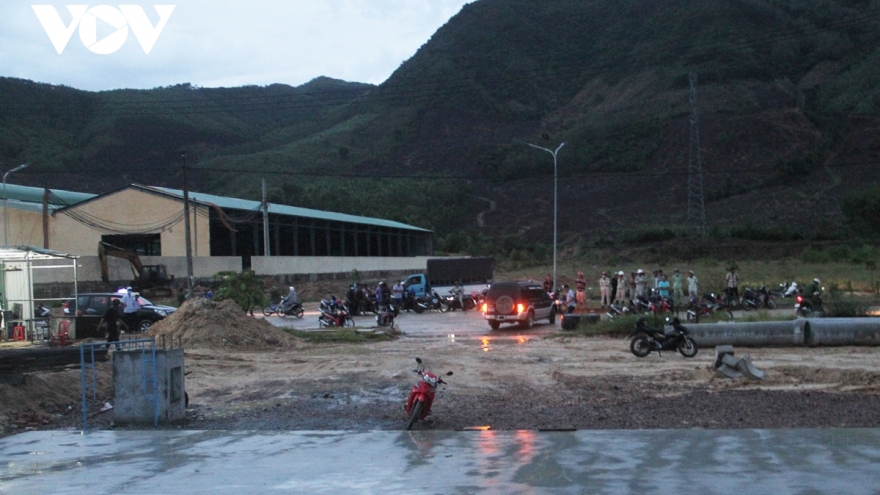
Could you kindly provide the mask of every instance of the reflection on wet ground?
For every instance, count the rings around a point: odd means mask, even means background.
[[[344,432],[184,431],[103,431],[82,435],[77,432],[30,432],[0,439],[0,494],[38,494],[201,493],[241,495],[247,493],[486,493],[497,494],[536,493],[823,493],[876,494],[880,481],[880,429],[767,430],[654,430],[546,432],[538,431],[495,431],[475,426],[475,431]]]

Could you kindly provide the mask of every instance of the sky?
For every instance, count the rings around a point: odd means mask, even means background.
[[[1,0],[0,5],[0,75],[93,91],[124,88],[143,89],[186,83],[203,87],[230,87],[279,83],[298,86],[320,76],[379,85],[429,40],[433,33],[472,0],[126,0],[122,3],[36,0]]]

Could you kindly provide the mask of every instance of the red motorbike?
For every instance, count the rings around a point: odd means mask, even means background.
[[[405,411],[409,418],[406,426],[406,430],[411,430],[413,426],[419,419],[423,420],[430,414],[437,387],[440,384],[447,383],[436,375],[430,372],[424,371],[424,366],[421,359],[417,357],[418,367],[412,371],[420,375],[421,379],[412,389],[405,405]],[[445,374],[450,377],[454,372],[450,371]]]
[[[348,310],[345,306],[339,307],[329,307],[325,309],[322,303],[321,313],[319,317],[319,327],[354,327],[355,323]]]

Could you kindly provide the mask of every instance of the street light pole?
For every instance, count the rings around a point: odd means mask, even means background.
[[[27,167],[29,164],[25,163],[18,166],[4,173],[3,178],[3,185],[4,207],[4,241],[3,243],[4,247],[8,247],[8,221],[7,216],[8,212],[7,208],[8,200],[6,184],[6,181],[9,174],[19,171]]]
[[[567,142],[562,142],[556,149],[555,151],[529,143],[523,143],[535,148],[546,151],[553,156],[554,168],[554,195],[553,218],[553,290],[557,291],[557,222],[558,200],[558,178],[557,155],[559,151]]]

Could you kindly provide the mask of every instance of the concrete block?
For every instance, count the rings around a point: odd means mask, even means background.
[[[736,369],[740,371],[743,375],[749,378],[754,379],[762,380],[767,376],[764,372],[760,370],[751,362],[750,356],[751,355],[747,354],[741,358],[737,364]]]
[[[186,410],[186,395],[184,381],[184,349],[156,350],[156,372],[155,383],[152,379],[152,353],[148,350],[126,350],[114,352],[112,357],[114,396],[113,403],[114,423],[121,425],[133,424],[152,425],[157,413],[159,423],[168,423],[184,419]],[[156,411],[152,398],[156,393],[158,401],[158,412]]]
[[[717,369],[721,365],[723,356],[728,355],[734,356],[734,347],[731,345],[717,345],[715,348],[715,362],[713,367]]]
[[[740,378],[744,375],[739,371],[724,364],[722,364],[715,369],[716,376],[723,378]]]

